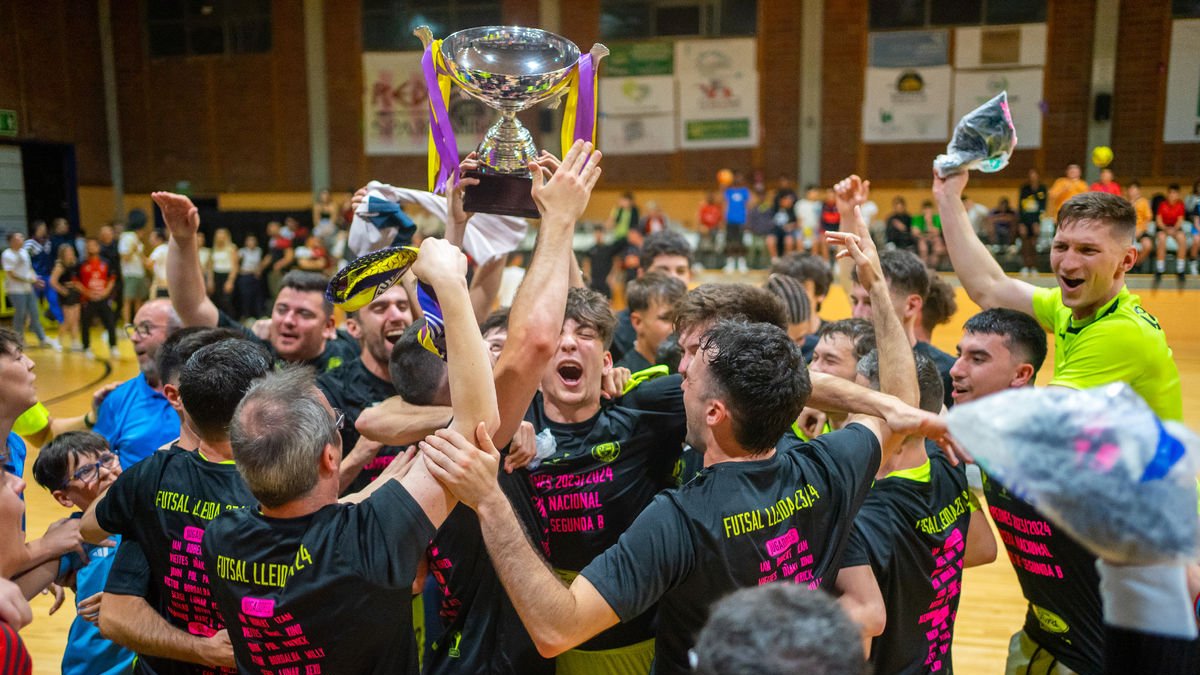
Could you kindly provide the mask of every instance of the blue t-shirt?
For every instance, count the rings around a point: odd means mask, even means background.
[[[113,675],[130,672],[134,653],[108,640],[101,635],[97,626],[77,616],[71,624],[62,663],[62,675]],[[115,546],[111,548],[84,545],[90,559],[89,564],[76,572],[76,607],[83,600],[103,591],[117,550]],[[110,538],[118,545],[121,538],[115,535]]]
[[[730,187],[725,190],[726,216],[726,224],[739,225],[746,223],[747,213],[747,207],[750,196],[750,192],[748,188],[742,187]]]
[[[111,392],[101,405],[94,430],[108,440],[113,451],[118,453],[123,471],[178,437],[180,433],[180,423],[178,415],[163,395],[149,386],[143,373],[124,383]]]
[[[3,470],[16,476],[23,478],[25,461],[27,452],[25,444],[22,438],[14,432],[9,432],[6,443],[6,458],[3,466]]]

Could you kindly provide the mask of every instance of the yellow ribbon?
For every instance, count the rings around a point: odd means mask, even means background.
[[[575,133],[575,123],[577,114],[578,100],[579,74],[578,64],[572,68],[568,86],[568,94],[564,110],[563,121],[561,129],[561,144],[560,157],[564,157],[573,145]]]

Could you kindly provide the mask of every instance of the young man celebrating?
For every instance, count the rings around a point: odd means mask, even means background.
[[[267,342],[277,361],[310,365],[320,374],[356,357],[359,349],[352,341],[341,336],[327,338],[334,330],[333,305],[324,298],[328,279],[321,274],[296,270],[285,275],[272,309]],[[152,197],[161,209],[171,235],[168,247],[167,279],[171,301],[184,326],[222,326],[243,330],[249,337],[253,334],[219,310],[207,296],[204,272],[200,265],[198,236],[200,221],[198,210],[186,196],[165,192],[154,192]]]
[[[341,415],[324,402],[306,373],[292,370],[272,375],[253,385],[237,410],[231,432],[237,467],[261,505],[258,510],[229,511],[214,520],[204,539],[205,557],[217,602],[228,611],[236,657],[241,671],[274,670],[282,664],[312,672],[362,672],[417,673],[417,655],[411,632],[411,588],[424,547],[455,505],[455,499],[412,455],[395,461],[358,499],[358,506],[338,505]],[[454,418],[451,428],[464,433],[497,427],[496,401],[486,346],[478,334],[467,288],[465,255],[444,240],[426,239],[412,271],[435,289],[445,320],[446,350]],[[369,615],[385,628],[366,634],[345,631],[346,625]],[[251,575],[247,569],[276,569],[278,576]],[[340,598],[342,604],[330,605],[330,598]]]
[[[73,431],[60,435],[40,450],[32,469],[35,478],[62,506],[84,510],[122,473],[120,463],[103,437],[93,432]],[[98,628],[101,596],[115,557],[116,548],[85,546],[89,562],[75,571],[75,591],[78,616],[73,620],[68,635],[62,665],[63,675],[115,675],[128,672],[135,654],[102,637]],[[119,543],[119,537],[114,537],[114,544]]]
[[[990,512],[1028,604],[1024,625],[1011,639],[1006,667],[1007,672],[1043,672],[1053,675],[1070,672],[1092,675],[1104,672],[1104,627],[1096,557],[1037,510],[985,475],[984,490]],[[1010,309],[990,308],[967,320],[958,347],[959,357],[952,371],[955,401],[967,403],[1010,389],[1031,386],[1047,354],[1046,333],[1032,316]]]
[[[380,474],[389,459],[394,457],[403,449],[393,446],[383,447],[368,440],[359,443],[361,437],[355,426],[359,414],[366,408],[396,394],[388,366],[393,347],[414,319],[407,287],[397,283],[363,307],[347,316],[346,329],[362,346],[358,357],[318,376],[317,385],[331,406],[345,413],[346,419],[340,432],[344,457],[342,472],[343,492],[353,492],[361,489]]]
[[[1118,382],[1127,382],[1162,419],[1182,420],[1182,403],[1179,374],[1159,322],[1141,307],[1140,298],[1128,292],[1124,276],[1138,258],[1133,241],[1137,219],[1133,207],[1123,198],[1099,192],[1088,192],[1072,198],[1059,209],[1050,263],[1058,285],[1054,289],[1040,288],[1007,276],[983,244],[972,234],[959,198],[967,182],[966,172],[943,178],[934,176],[934,194],[943,217],[945,233],[953,266],[970,298],[983,308],[1005,307],[1034,316],[1042,327],[1055,334],[1055,368],[1051,385],[1082,389]]]
[[[828,588],[851,519],[880,461],[878,419],[811,443],[806,452],[776,451],[774,447],[799,412],[811,389],[798,350],[780,327],[733,320],[688,327],[680,333],[685,356],[681,362],[689,443],[704,453],[706,470],[680,490],[660,493],[615,545],[589,564],[567,588],[539,560],[494,479],[498,454],[485,434],[476,435],[483,452],[462,436],[445,431],[421,444],[431,471],[478,513],[488,549],[508,594],[542,654],[556,656],[620,621],[636,618],[656,602],[660,604],[654,669],[661,673],[689,673],[687,650],[706,617],[708,600],[736,588],[781,579]],[[456,463],[479,451],[491,456],[492,468],[466,473]],[[908,417],[907,430],[936,427],[941,423],[923,414]]]

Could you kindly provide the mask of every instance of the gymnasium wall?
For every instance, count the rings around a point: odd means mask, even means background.
[[[126,201],[143,205],[146,193],[188,181],[194,195],[221,195],[223,208],[273,208],[272,204],[302,202],[311,187],[302,2],[272,0],[273,48],[269,53],[233,56],[148,58],[145,29],[145,0],[112,0],[112,24]],[[0,49],[0,107],[18,111],[19,139],[71,143],[76,147],[82,218],[89,229],[112,215],[97,3],[65,0],[9,0],[0,6]],[[760,115],[765,141],[756,148],[606,158],[604,189],[638,189],[646,200],[662,190],[662,199],[692,212],[718,167],[761,167],[768,177],[796,173],[799,160],[802,3],[797,0],[759,0]],[[938,143],[860,144],[864,70],[867,60],[867,0],[826,0],[822,17],[823,51],[821,178],[825,184],[854,171],[871,176],[882,200],[895,191],[921,193],[926,189],[929,162],[944,146]],[[1169,2],[1121,1],[1111,131],[1119,181],[1137,177],[1147,186],[1195,180],[1200,144],[1161,143],[1171,16]],[[1090,89],[1095,0],[1049,0],[1047,13],[1048,45],[1044,97],[1046,105],[1042,148],[1017,151],[1010,169],[998,176],[972,178],[975,191],[1015,189],[1028,167],[1040,167],[1051,180],[1068,161],[1085,161],[1092,96]],[[366,156],[363,151],[361,3],[327,0],[323,2],[332,190],[341,193],[374,178],[412,186],[425,183],[423,158]],[[561,32],[586,48],[597,39],[601,0],[560,0]],[[504,21],[535,26],[539,21],[539,0],[503,0]],[[588,211],[606,213],[609,202],[601,200]]]

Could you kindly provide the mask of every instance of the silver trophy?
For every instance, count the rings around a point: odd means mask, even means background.
[[[558,35],[539,29],[508,26],[487,26],[457,31],[441,42],[441,56],[450,78],[471,96],[500,111],[502,117],[487,131],[477,150],[482,170],[465,173],[480,180],[479,185],[467,187],[464,197],[464,209],[469,212],[480,212],[536,218],[540,216],[530,192],[532,178],[526,166],[539,155],[532,136],[517,118],[516,114],[552,97],[565,94],[572,69],[579,60],[580,50],[574,43]],[[433,40],[432,32],[426,25],[413,31],[427,48]],[[607,48],[597,43],[591,51],[594,64],[609,52]]]

